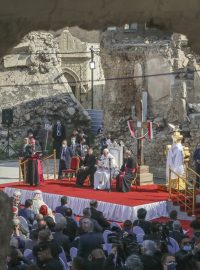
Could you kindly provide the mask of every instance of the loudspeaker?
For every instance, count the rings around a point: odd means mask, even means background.
[[[13,110],[11,109],[2,109],[2,124],[7,125],[9,125],[13,123]]]

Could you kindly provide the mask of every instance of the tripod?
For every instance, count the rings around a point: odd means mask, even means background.
[[[10,150],[12,150],[15,154],[16,152],[12,146],[10,144],[10,124],[8,124],[7,127],[8,130],[7,135],[7,144],[4,148],[3,150],[6,154],[7,158],[11,157],[10,156]]]

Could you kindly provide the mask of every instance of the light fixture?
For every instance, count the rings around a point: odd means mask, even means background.
[[[95,69],[95,63],[96,62],[92,61],[90,63],[90,68],[91,70]]]

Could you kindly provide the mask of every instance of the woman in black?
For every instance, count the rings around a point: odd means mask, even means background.
[[[127,150],[125,153],[125,157],[124,162],[121,168],[121,170],[119,174],[116,178],[116,189],[117,191],[128,192],[130,191],[131,184],[133,180],[135,177],[136,168],[136,164],[134,160],[131,156],[131,152]]]

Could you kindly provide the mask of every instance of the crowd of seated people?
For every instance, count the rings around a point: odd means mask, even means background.
[[[126,220],[122,225],[107,220],[102,212],[98,210],[98,202],[91,200],[88,207],[84,209],[81,217],[77,217],[73,214],[73,210],[69,207],[68,198],[64,196],[61,199],[61,205],[52,211],[43,201],[41,192],[35,191],[33,198],[26,199],[24,207],[21,204],[21,195],[18,190],[12,197],[13,211],[13,232],[10,241],[10,249],[7,258],[7,270],[29,270],[33,269],[38,270],[64,270],[68,269],[77,270],[172,270],[196,270],[200,269],[200,221],[196,220],[192,221],[190,226],[193,230],[193,236],[187,236],[181,226],[180,222],[177,218],[177,212],[173,210],[170,214],[170,220],[164,224],[159,222],[151,222],[146,220],[147,212],[144,208],[138,209],[136,220]]]

